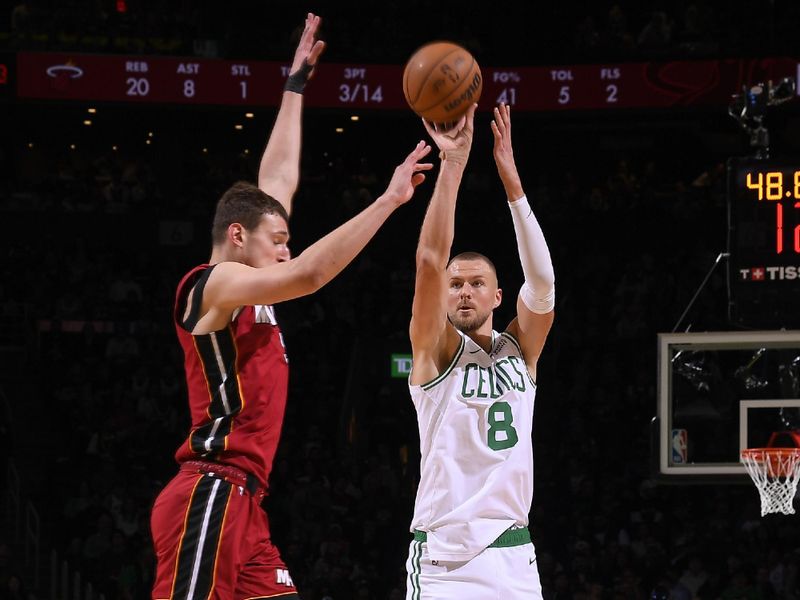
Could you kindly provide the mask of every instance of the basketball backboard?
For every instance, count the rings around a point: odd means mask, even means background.
[[[746,483],[748,479],[739,457],[742,449],[766,446],[772,432],[800,429],[800,330],[786,331],[761,331],[658,334],[658,412],[653,421],[653,450],[656,473],[662,481],[687,482],[726,478]]]

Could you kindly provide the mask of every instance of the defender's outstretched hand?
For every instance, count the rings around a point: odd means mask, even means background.
[[[413,150],[395,170],[386,190],[383,195],[398,206],[409,201],[413,195],[415,188],[425,180],[425,174],[421,172],[433,169],[433,163],[419,163],[431,150],[431,146],[421,140]]]
[[[295,53],[290,71],[291,75],[302,69],[305,61],[311,68],[308,77],[309,79],[313,73],[313,68],[316,64],[318,59],[325,47],[325,42],[321,40],[315,40],[316,35],[321,21],[320,17],[309,12],[306,18],[304,30],[302,34]]]
[[[440,150],[440,158],[444,161],[453,162],[465,167],[468,159],[472,143],[474,127],[474,115],[478,104],[473,104],[461,118],[454,127],[443,131],[439,125],[427,123],[423,118],[423,125]]]
[[[506,190],[507,195],[510,201],[515,200],[522,196],[522,188],[513,153],[511,130],[510,107],[502,103],[494,109],[494,118],[491,123],[491,127],[494,138],[493,154],[499,175]]]

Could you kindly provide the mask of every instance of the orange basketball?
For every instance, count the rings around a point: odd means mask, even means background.
[[[482,77],[478,63],[468,50],[451,42],[441,41],[427,44],[416,51],[405,66],[403,78],[403,88],[405,97],[412,110],[426,120],[435,123],[451,123],[458,120],[466,111],[470,105],[478,101],[482,90]]]

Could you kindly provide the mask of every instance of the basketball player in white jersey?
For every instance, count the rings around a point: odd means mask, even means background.
[[[491,127],[494,137],[494,157],[512,216],[525,281],[516,299],[517,315],[501,334],[493,329],[493,310],[501,304],[502,295],[494,266],[484,255],[466,252],[448,260],[453,239],[457,193],[472,144],[474,105],[453,133],[444,133],[424,124],[440,150],[441,165],[436,186],[421,229],[416,258],[416,278],[410,332],[414,364],[409,381],[411,397],[417,411],[421,446],[421,475],[411,527],[414,536],[407,561],[407,600],[431,600],[542,599],[535,553],[527,526],[533,491],[532,425],[537,362],[554,318],[554,274],[548,246],[523,191],[512,151],[510,109],[502,104],[495,109]]]

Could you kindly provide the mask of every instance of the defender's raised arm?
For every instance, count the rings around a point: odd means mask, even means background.
[[[216,240],[210,263],[216,265],[205,286],[201,315],[208,315],[208,322],[199,321],[197,326],[209,332],[225,325],[238,306],[260,304],[273,304],[313,293],[344,269],[365,246],[393,211],[412,198],[414,190],[425,178],[422,171],[432,169],[432,164],[419,162],[430,152],[431,147],[421,140],[414,149],[396,169],[386,191],[367,208],[310,246],[296,258],[291,259],[287,245],[289,236],[287,225],[282,216],[275,214],[266,214],[256,228],[249,230],[239,222],[233,222],[220,232],[220,239]],[[276,260],[270,260],[264,253],[276,253]]]
[[[279,111],[260,163],[258,178],[258,187],[281,203],[287,214],[291,214],[292,199],[298,185],[302,130],[301,123],[304,87],[309,78],[313,75],[313,69],[326,45],[323,41],[315,39],[321,20],[319,16],[308,13],[302,35],[295,53],[283,94]]]

